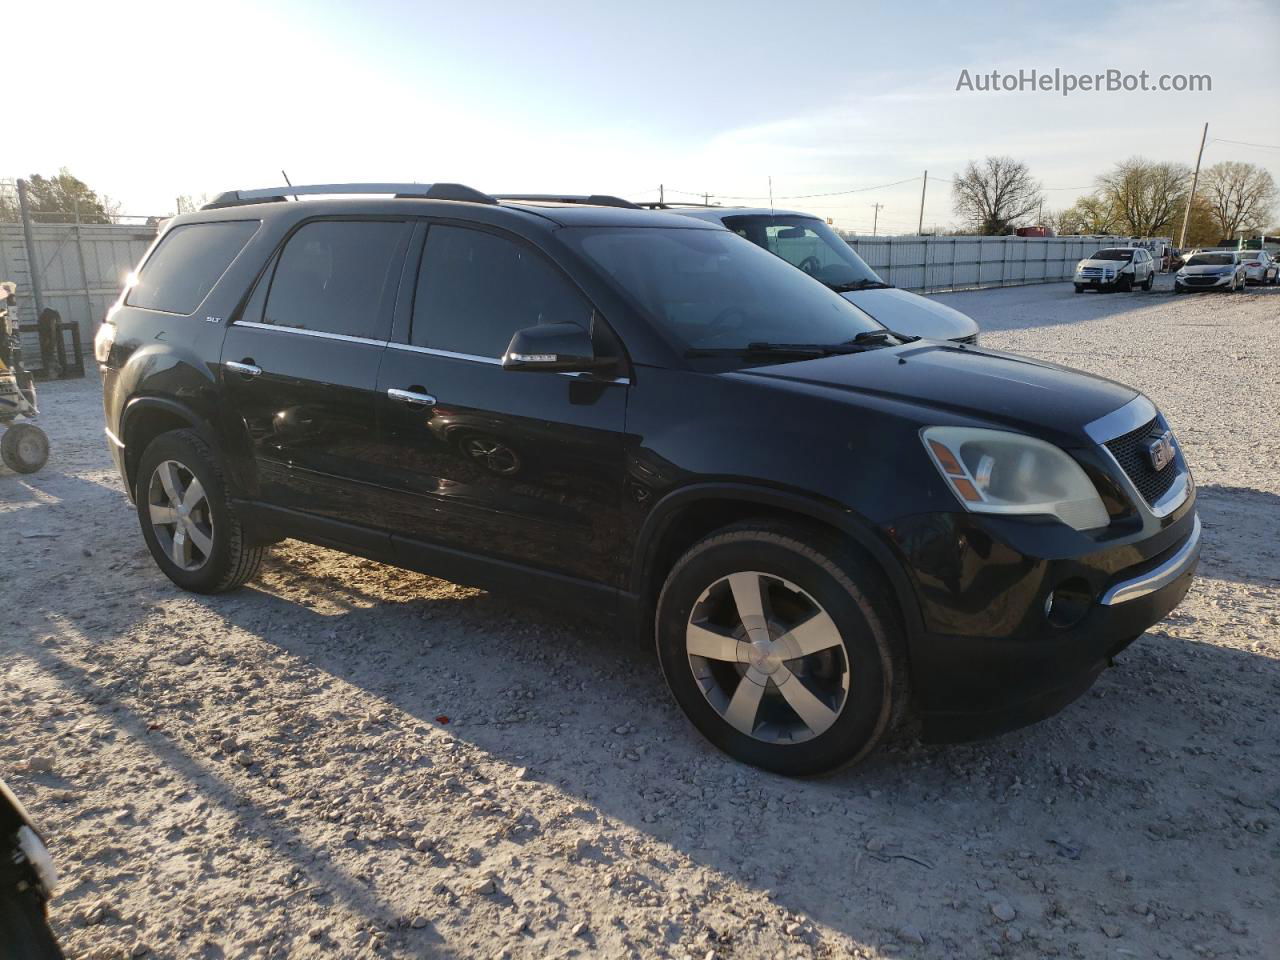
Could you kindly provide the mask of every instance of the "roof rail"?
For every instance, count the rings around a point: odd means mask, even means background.
[[[221,193],[211,202],[200,208],[204,210],[267,202],[282,202],[291,196],[318,195],[388,194],[400,198],[432,199],[493,204],[497,202],[493,197],[465,185],[454,183],[421,184],[417,183],[347,183],[343,184],[291,185],[261,189],[232,191]]]
[[[617,196],[607,195],[518,194],[495,194],[493,199],[511,201],[557,202],[639,209],[638,205]]]

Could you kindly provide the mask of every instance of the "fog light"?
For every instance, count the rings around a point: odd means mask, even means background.
[[[1044,612],[1046,620],[1052,625],[1059,628],[1068,628],[1076,625],[1086,616],[1093,602],[1093,592],[1087,582],[1081,578],[1071,578],[1058,585],[1045,599]]]

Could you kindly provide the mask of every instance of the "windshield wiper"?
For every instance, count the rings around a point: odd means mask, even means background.
[[[858,290],[891,288],[893,286],[879,280],[861,279],[854,281],[831,285],[831,289],[836,292],[850,292]]]
[[[802,358],[831,356],[859,352],[875,344],[889,345],[896,342],[894,334],[886,330],[873,330],[860,333],[851,340],[843,343],[827,344],[805,343],[788,343],[761,341],[753,341],[742,347],[720,348],[694,348],[686,351],[685,358],[693,358],[724,356],[759,357],[793,357]]]

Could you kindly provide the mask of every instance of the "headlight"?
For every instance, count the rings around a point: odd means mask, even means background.
[[[1096,489],[1079,464],[1059,448],[1047,442],[1019,434],[997,430],[956,427],[928,427],[920,433],[929,455],[962,504],[970,511],[990,514],[1053,515],[1074,529],[1083,531],[1106,526],[1110,520]]]
[[[99,327],[94,338],[94,348],[95,358],[99,364],[106,364],[110,356],[110,351],[113,344],[116,330],[114,322],[106,320]]]

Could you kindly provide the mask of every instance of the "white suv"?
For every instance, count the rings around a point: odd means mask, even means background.
[[[665,211],[720,224],[801,269],[847,299],[890,330],[911,336],[976,344],[980,328],[971,317],[934,300],[893,287],[882,280],[834,230],[822,220],[810,214],[761,208],[686,206],[672,204],[660,206]]]
[[[1087,289],[1095,289],[1099,291],[1130,290],[1137,286],[1147,291],[1153,288],[1156,265],[1150,253],[1142,247],[1119,247],[1100,250],[1078,263],[1074,275],[1074,287],[1077,294],[1082,293]]]

